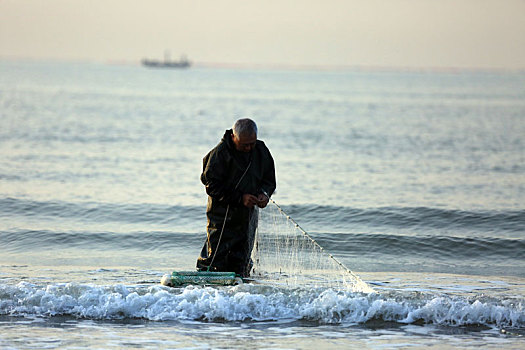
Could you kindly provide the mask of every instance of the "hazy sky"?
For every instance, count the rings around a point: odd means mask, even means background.
[[[146,1],[126,0],[0,0],[0,58],[49,58],[82,60],[138,62],[143,56],[161,58],[166,48],[176,57],[183,53],[197,63],[250,64],[273,65],[277,64],[357,66],[422,67],[525,68],[525,0],[267,0],[261,1],[239,0],[150,0]]]

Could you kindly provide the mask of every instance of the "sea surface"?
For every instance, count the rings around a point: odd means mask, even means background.
[[[0,348],[74,348],[301,349],[510,348],[525,349],[525,72],[441,70],[352,69],[328,71],[195,68],[184,70],[149,69],[136,65],[2,60],[0,64]],[[307,288],[257,283],[225,287],[163,287],[159,283],[161,276],[174,270],[192,270],[205,238],[206,193],[199,179],[204,155],[219,142],[225,130],[241,117],[252,117],[258,124],[260,137],[270,149],[276,162],[277,190],[272,199],[322,246],[370,286],[374,292],[323,287]]]

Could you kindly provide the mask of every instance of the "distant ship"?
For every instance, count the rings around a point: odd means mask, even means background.
[[[164,55],[164,61],[158,60],[144,58],[142,61],[142,65],[149,67],[162,68],[187,68],[191,66],[191,62],[187,58],[185,55],[182,55],[179,61],[171,61],[169,51],[166,51]]]

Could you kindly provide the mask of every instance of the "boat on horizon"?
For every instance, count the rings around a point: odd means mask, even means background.
[[[147,58],[142,59],[141,64],[147,67],[160,68],[187,68],[191,66],[191,62],[187,58],[185,55],[181,55],[180,60],[176,61],[172,61],[170,57],[169,51],[166,51],[164,55],[164,60],[147,59]]]

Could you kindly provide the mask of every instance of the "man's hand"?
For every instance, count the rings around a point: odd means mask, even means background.
[[[263,208],[265,208],[267,205],[269,201],[269,198],[264,194],[259,194],[259,196],[257,198],[257,203],[258,207]]]
[[[242,198],[243,205],[249,208],[253,208],[255,205],[259,205],[259,202],[258,197],[255,196],[250,194],[244,194]]]

